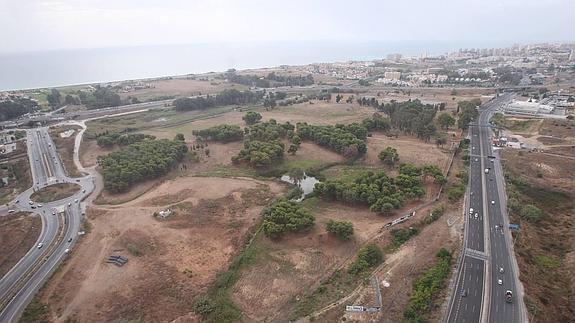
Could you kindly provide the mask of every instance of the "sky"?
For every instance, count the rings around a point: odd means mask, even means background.
[[[479,44],[493,42],[523,43],[575,41],[573,18],[575,11],[575,0],[336,0],[102,0],[0,0],[0,53],[7,53],[63,49],[140,46],[146,45],[213,43],[250,43],[280,41],[399,42],[463,42]]]

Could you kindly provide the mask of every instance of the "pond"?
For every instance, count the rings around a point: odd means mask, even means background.
[[[298,186],[303,192],[302,196],[295,200],[296,202],[300,202],[308,195],[313,192],[315,184],[321,182],[312,176],[306,176],[305,171],[301,177],[293,177],[289,175],[283,175],[281,178],[282,181]]]

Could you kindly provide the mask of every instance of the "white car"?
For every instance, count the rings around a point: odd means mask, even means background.
[[[13,213],[16,211],[12,209],[11,209],[7,211],[9,212],[7,213]]]
[[[504,273],[504,268],[502,267],[500,267],[499,271],[500,273]]]
[[[40,208],[44,205],[41,204],[36,205]]]
[[[494,205],[495,203],[494,199],[493,201],[492,199],[491,204]]]
[[[478,217],[478,213],[476,212],[474,216],[476,220]]]
[[[497,285],[502,285],[503,281],[502,283],[502,279],[498,279],[497,283],[499,284]]]
[[[77,203],[78,203],[78,199],[75,199],[74,202]]]
[[[64,253],[69,253],[70,249],[66,249],[65,248]]]
[[[43,247],[43,243],[39,243],[37,246],[38,249],[41,249]]]

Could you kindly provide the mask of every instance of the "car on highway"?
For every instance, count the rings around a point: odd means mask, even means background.
[[[70,249],[69,250],[68,248],[64,250],[64,253],[69,253]]]
[[[68,206],[71,206],[71,202],[70,203],[69,201]]]
[[[30,200],[29,203],[31,205],[35,204],[34,203],[34,202]]]
[[[502,285],[503,282],[502,279],[498,279],[497,283],[499,284],[497,285]]]
[[[41,204],[36,205],[40,208],[44,206]]]
[[[37,246],[38,249],[41,249],[43,247],[43,243],[41,241]]]
[[[492,199],[491,204],[494,205],[495,203],[494,199],[493,201]]]
[[[499,271],[500,273],[504,273],[504,268],[502,267],[500,267]]]
[[[463,289],[461,293],[462,298],[463,297],[466,297],[467,295],[467,290],[465,289]]]
[[[16,211],[12,209],[11,209],[7,211],[9,212],[7,213],[13,213]]]
[[[31,207],[32,209],[36,209],[36,206],[32,205]]]
[[[469,211],[470,214],[473,214],[474,210],[473,208],[470,208]]]
[[[74,202],[77,203],[78,203],[78,199],[75,199]]]
[[[69,238],[68,241],[69,243],[72,242],[73,238]]]
[[[478,213],[477,211],[474,215],[475,219],[478,219]]]
[[[83,188],[82,193],[85,193],[87,191],[84,189]]]

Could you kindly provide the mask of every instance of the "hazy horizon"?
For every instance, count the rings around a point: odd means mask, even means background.
[[[400,2],[359,0],[351,4],[341,1],[306,1],[300,0],[276,2],[257,0],[234,1],[230,0],[195,1],[165,0],[128,0],[124,1],[100,0],[0,0],[0,36],[8,46],[0,46],[0,53],[14,53],[53,50],[147,46],[231,43],[255,43],[299,41],[372,42],[504,42],[509,43],[568,42],[575,41],[575,32],[570,28],[575,2],[567,0],[446,0],[438,3],[421,0],[408,0]]]

